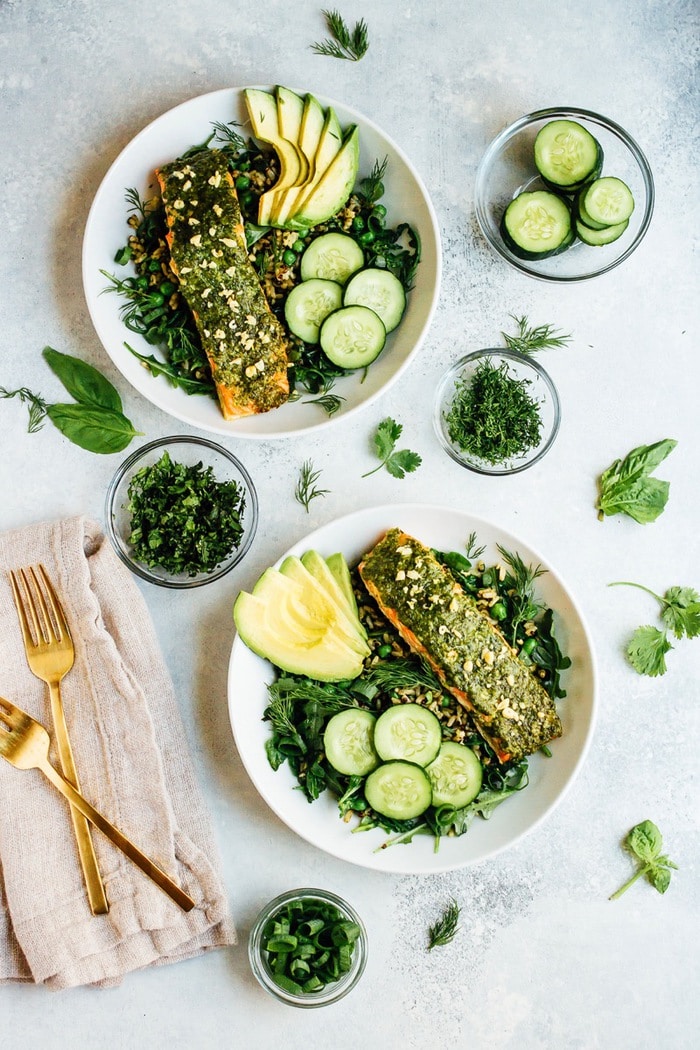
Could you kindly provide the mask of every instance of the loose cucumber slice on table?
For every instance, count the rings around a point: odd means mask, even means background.
[[[341,285],[333,281],[317,278],[312,278],[297,285],[289,292],[284,306],[285,320],[290,331],[305,342],[311,344],[318,343],[320,327],[327,316],[342,305],[343,291]]]
[[[483,770],[478,758],[471,749],[454,741],[444,741],[436,759],[426,767],[426,772],[431,782],[432,790],[432,805],[437,806],[447,805],[457,809],[466,806],[475,799],[481,788],[483,776]]]
[[[514,254],[526,259],[543,258],[553,255],[565,249],[574,240],[570,207],[563,198],[552,192],[544,190],[524,191],[514,198],[505,210],[501,225],[501,231],[506,244]]]
[[[557,119],[549,122],[542,127],[535,138],[534,153],[535,164],[542,177],[550,184],[564,190],[572,191],[577,185],[581,185],[598,174],[602,168],[603,152],[599,142],[587,129],[577,122],[565,119]]]
[[[326,318],[321,327],[319,337],[320,345],[329,360],[340,367],[351,370],[365,367],[373,362],[381,352],[386,342],[386,329],[380,317],[372,310],[363,306],[350,306],[340,308]]]
[[[380,761],[373,744],[373,738],[376,719],[372,713],[364,709],[355,707],[342,710],[331,717],[324,732],[324,748],[327,760],[338,772],[347,775],[365,776],[377,767]]]
[[[377,720],[374,736],[374,746],[380,757],[385,760],[404,760],[425,767],[437,757],[442,741],[442,732],[441,725],[436,715],[426,707],[418,704],[409,703],[395,705],[383,712]]]
[[[378,813],[391,819],[404,820],[419,816],[431,805],[432,795],[430,780],[422,768],[409,762],[399,761],[392,761],[379,765],[365,780],[364,788],[365,798],[369,806]]]
[[[392,332],[398,325],[406,307],[406,295],[402,284],[389,270],[370,267],[353,274],[345,288],[343,298],[344,305],[363,305],[375,311],[383,322],[387,333]]]
[[[364,266],[364,254],[358,243],[350,235],[332,232],[320,236],[312,240],[301,256],[300,273],[302,281],[317,278],[331,280],[344,285],[352,274]]]
[[[634,198],[627,184],[620,179],[612,176],[606,176],[594,180],[586,190],[582,192],[581,203],[587,214],[594,222],[610,226],[626,222],[631,216],[635,205]]]

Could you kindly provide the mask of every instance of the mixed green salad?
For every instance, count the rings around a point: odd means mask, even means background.
[[[409,842],[418,834],[434,835],[436,851],[442,837],[463,835],[477,816],[488,819],[498,805],[528,785],[528,758],[502,763],[474,727],[469,714],[443,686],[432,669],[409,650],[392,625],[377,609],[354,571],[352,578],[360,619],[366,631],[369,650],[361,673],[351,680],[328,682],[282,671],[268,687],[268,701],[263,718],[270,723],[271,734],[266,743],[267,758],[274,770],[287,763],[309,803],[328,791],[337,799],[340,816],[357,832],[380,828],[391,836],[378,848]],[[433,801],[418,814],[404,819],[372,808],[372,776],[376,776],[377,766],[368,761],[369,772],[340,772],[334,741],[334,724],[352,716],[356,728],[363,718],[373,723],[375,741],[382,723],[409,709],[422,709],[426,732],[419,728],[423,740],[431,734],[430,719],[439,727],[437,746],[458,745],[469,753],[474,768],[466,773],[460,768],[460,789],[470,801],[459,805],[459,792],[442,795],[436,788],[439,778],[433,778]],[[483,551],[472,534],[464,552],[434,552],[533,673],[554,701],[567,695],[560,677],[571,661],[562,652],[555,636],[554,613],[535,594],[535,580],[546,570],[526,565],[518,554],[499,547],[499,561],[489,565],[482,560]],[[424,761],[414,753],[411,765]]]

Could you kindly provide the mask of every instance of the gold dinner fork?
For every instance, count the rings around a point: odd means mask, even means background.
[[[18,614],[28,663],[33,674],[49,686],[52,716],[61,768],[65,776],[77,790],[80,786],[77,775],[60,692],[60,682],[74,664],[74,647],[69,628],[59,599],[43,565],[10,572],[11,585]],[[91,910],[93,914],[106,914],[109,908],[93,845],[89,823],[78,809],[71,807],[71,814]]]
[[[194,908],[194,901],[163,871],[85,799],[51,764],[48,758],[50,739],[46,728],[21,709],[4,698],[0,696],[0,756],[20,770],[38,768],[67,799],[76,808],[100,830],[177,904],[186,912]]]

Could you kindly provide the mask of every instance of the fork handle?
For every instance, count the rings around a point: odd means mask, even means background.
[[[189,912],[195,905],[194,900],[187,894],[163,871],[118,829],[113,825],[82,796],[47,760],[38,767],[52,783],[65,797],[78,810],[106,836],[135,864],[153,881],[184,911]]]
[[[95,853],[89,821],[75,806],[71,806],[71,815],[90,906],[92,914],[105,914],[110,910]],[[76,789],[80,789],[71,746],[61,696],[59,683],[50,682],[49,686],[55,737],[62,770],[65,777]]]

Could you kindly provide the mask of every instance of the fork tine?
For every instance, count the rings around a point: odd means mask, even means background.
[[[44,566],[40,563],[37,567],[43,583],[46,596],[48,598],[53,616],[53,622],[57,631],[57,638],[60,642],[64,636],[70,637],[70,630],[63,609],[61,602],[49,577]]]
[[[26,598],[28,603],[32,621],[35,631],[35,636],[39,645],[42,641],[47,644],[51,639],[51,632],[47,628],[48,615],[40,592],[38,588],[38,582],[32,566],[27,570],[21,569],[20,574],[24,587]],[[43,604],[43,609],[37,600],[38,598]]]
[[[11,570],[10,575],[13,596],[18,614],[21,630],[25,647],[32,648],[36,645],[32,634],[26,610],[25,602],[20,589],[18,578],[15,572]]]

